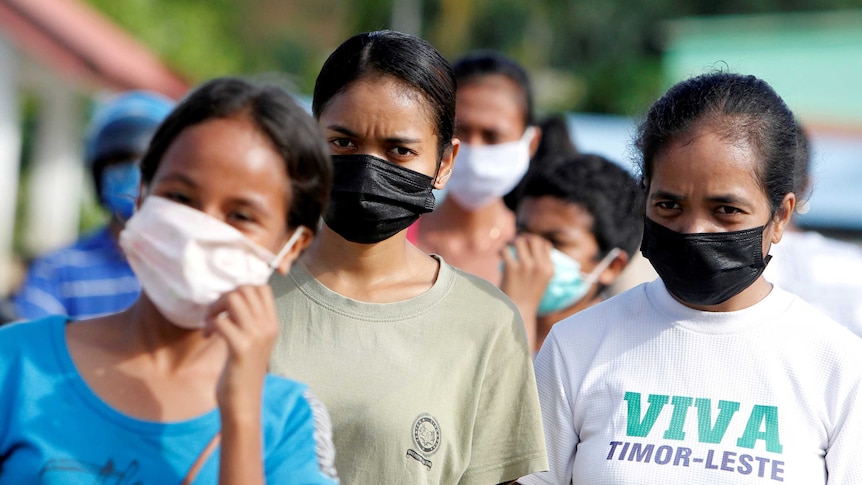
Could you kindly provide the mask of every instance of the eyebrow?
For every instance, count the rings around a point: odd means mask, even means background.
[[[656,199],[666,199],[674,201],[680,201],[685,199],[685,197],[680,195],[665,191],[657,191],[649,198],[653,200]]]
[[[389,137],[384,139],[385,142],[392,144],[416,144],[421,143],[422,140],[417,138],[399,137]],[[327,129],[343,134],[346,136],[354,138],[359,138],[359,135],[344,126],[332,124],[327,126]]]
[[[736,205],[741,205],[746,203],[746,201],[736,196],[727,194],[729,195],[721,195],[710,197],[707,200],[711,202],[715,202],[720,203]]]
[[[168,181],[174,181],[183,183],[190,186],[197,187],[198,184],[188,177],[181,173],[170,172],[163,176],[158,179],[159,182]],[[157,180],[154,180],[150,183],[154,182]]]
[[[556,229],[541,231],[534,230],[523,223],[516,223],[516,230],[520,232],[526,232],[532,234],[534,234],[547,239],[553,238],[555,239],[561,236],[566,236],[571,234],[571,230],[567,228],[568,229]]]
[[[737,205],[746,204],[745,200],[737,196],[729,194],[722,194],[709,197],[706,200],[710,202]],[[684,196],[665,191],[658,191],[651,196],[651,200],[661,199],[675,201],[680,201],[685,200]]]
[[[259,200],[258,193],[255,191],[249,193],[250,195],[244,195],[237,197],[232,197],[230,202],[246,207],[251,207],[260,210],[268,211],[269,209],[265,201]],[[159,183],[170,182],[176,182],[181,183],[195,189],[199,188],[200,184],[196,183],[194,180],[181,173],[169,173],[157,180]]]

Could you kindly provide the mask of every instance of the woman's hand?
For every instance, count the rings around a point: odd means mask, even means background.
[[[264,484],[263,469],[261,405],[264,382],[270,354],[278,333],[278,323],[272,291],[268,285],[260,286],[243,286],[224,295],[211,306],[207,322],[207,332],[220,335],[227,344],[228,356],[216,389],[216,395],[221,414],[222,430],[220,484]]]
[[[535,353],[536,327],[536,319],[538,308],[544,293],[554,273],[554,269],[550,254],[552,247],[551,243],[542,237],[532,234],[524,233],[517,236],[510,245],[503,249],[502,257],[504,264],[501,288],[518,307],[526,327],[528,342],[531,350]]]
[[[272,291],[268,285],[262,286],[243,286],[224,295],[211,306],[208,319],[208,331],[221,336],[226,342],[228,349],[228,357],[217,388],[217,400],[222,410],[259,412],[261,393],[270,355],[278,334],[278,323]]]

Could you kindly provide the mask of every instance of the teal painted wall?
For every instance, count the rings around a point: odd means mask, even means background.
[[[794,111],[806,124],[862,130],[862,10],[824,13],[720,17],[712,18],[688,18],[668,23],[664,64],[668,86],[690,76],[717,69],[756,75],[770,83]]]

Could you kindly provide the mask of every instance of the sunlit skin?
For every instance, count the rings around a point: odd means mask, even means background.
[[[501,287],[513,300],[521,311],[533,350],[538,351],[553,324],[600,301],[599,289],[613,282],[628,262],[628,255],[622,252],[601,272],[587,294],[572,306],[543,316],[536,315],[539,303],[553,274],[553,265],[550,259],[550,251],[552,247],[575,259],[580,264],[582,273],[589,274],[595,269],[604,255],[600,253],[599,245],[593,233],[594,218],[582,205],[550,196],[524,198],[519,205],[517,215],[519,236],[513,241],[519,258],[511,258],[505,252],[506,269]]]
[[[332,98],[323,109],[318,121],[332,154],[369,154],[434,178],[433,187],[442,190],[451,173],[452,165],[460,143],[456,138],[440,157],[439,140],[432,111],[428,101],[420,92],[391,77],[377,75],[360,79]],[[405,230],[383,241],[373,244],[359,244],[348,241],[324,225],[318,238],[303,258],[304,264],[321,283],[340,294],[362,301],[377,303],[401,301],[417,296],[430,288],[434,283],[439,266],[437,261],[407,242]]]
[[[499,144],[519,140],[523,134],[526,127],[524,120],[525,104],[518,87],[514,82],[501,75],[489,75],[469,81],[458,87],[456,101],[456,131],[460,141],[474,146]]]
[[[260,412],[263,381],[278,325],[271,288],[245,286],[227,294],[212,305],[205,330],[186,330],[166,321],[145,294],[125,312],[66,326],[68,347],[77,368],[91,389],[103,400],[122,413],[139,419],[165,422],[191,419],[219,407],[222,418],[222,463],[232,463],[229,453],[237,453],[256,473],[246,474],[243,483],[260,483]],[[142,189],[142,197],[158,195],[195,208],[239,230],[251,240],[277,253],[293,232],[285,226],[290,199],[288,180],[283,160],[251,122],[241,117],[211,120],[185,129],[168,148],[150,185]],[[281,262],[278,268],[284,274],[311,237],[306,233]],[[223,469],[222,483],[237,483],[226,480]]]
[[[499,285],[502,277],[500,269],[501,251],[515,234],[515,217],[500,198],[476,211],[469,211],[462,207],[451,197],[446,197],[437,210],[422,217],[417,243],[424,250],[442,255],[447,262]],[[526,107],[522,94],[514,82],[502,75],[488,75],[469,80],[459,85],[456,104],[456,135],[464,143],[476,146],[497,144],[516,141],[522,137],[526,128],[524,114]],[[540,138],[538,131],[531,142],[531,152],[535,151]]]
[[[796,205],[794,193],[786,194],[774,215],[764,190],[757,180],[756,170],[761,162],[757,154],[747,142],[728,138],[707,124],[699,128],[689,135],[680,137],[655,157],[647,196],[646,215],[649,219],[675,231],[683,233],[711,233],[743,230],[766,225],[763,235],[763,255],[767,254],[771,245],[779,242]],[[763,299],[771,291],[772,285],[761,275],[754,283],[737,295],[718,305],[697,305],[681,302],[692,308],[708,311],[734,311],[749,307]]]

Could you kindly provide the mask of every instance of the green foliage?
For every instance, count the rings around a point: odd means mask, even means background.
[[[554,79],[541,85],[545,91],[538,96],[541,111],[579,110],[633,115],[641,112],[662,90],[660,63],[663,21],[688,16],[736,14],[843,8],[852,7],[859,0],[693,0],[682,2],[675,0],[530,0],[415,0],[421,19],[421,34],[452,58],[474,49],[499,49],[523,63],[536,78]],[[395,0],[86,0],[138,37],[175,68],[196,82],[221,74],[282,73],[284,82],[308,94],[324,58],[340,41],[357,32],[389,28]]]
[[[237,1],[225,0],[86,0],[146,44],[170,65],[196,82],[220,75],[243,72],[245,53],[251,46],[243,45],[236,36],[241,10]]]

